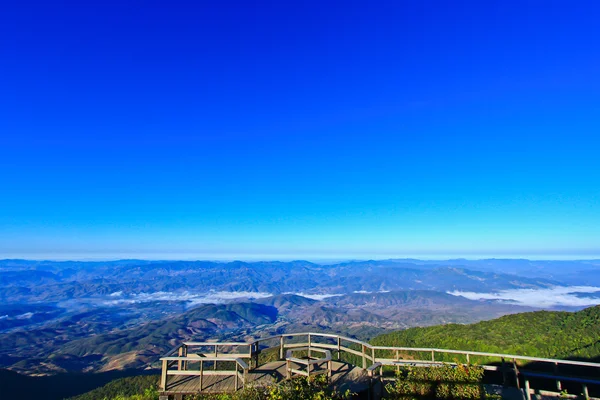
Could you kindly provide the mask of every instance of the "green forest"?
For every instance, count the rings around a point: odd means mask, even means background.
[[[81,395],[71,398],[70,400],[109,400],[117,399],[140,400],[151,400],[158,399],[157,385],[159,380],[159,375],[144,375],[117,379],[103,386]]]
[[[509,315],[492,320],[467,325],[451,324],[420,328],[411,328],[378,336],[371,340],[371,344],[382,346],[426,347],[500,353],[549,358],[597,360],[600,355],[600,305],[575,312],[540,311]]]

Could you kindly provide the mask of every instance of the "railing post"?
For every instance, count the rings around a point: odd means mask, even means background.
[[[168,362],[167,360],[163,360],[162,363],[161,379],[161,383],[160,385],[163,391],[166,391],[167,389],[167,378]]]
[[[249,352],[248,356],[249,360],[248,365],[251,370],[253,368],[254,350],[254,343],[251,343],[249,346]]]
[[[432,360],[432,362],[435,362],[435,352],[433,349],[431,352]]]
[[[501,358],[502,362],[501,366],[503,381],[503,386],[507,386],[507,379],[506,368],[507,370],[505,359],[504,357]]]
[[[311,356],[311,335],[312,334],[308,333],[308,357],[310,360]]]
[[[398,363],[399,359],[399,350],[397,350],[395,352],[396,360]],[[396,365],[396,369],[397,373],[399,372],[400,368],[399,363]]]
[[[180,346],[178,350],[178,357],[183,357],[183,346]],[[177,361],[177,368],[178,370],[182,370],[182,361],[181,359]]]
[[[337,353],[338,351],[337,358],[339,362],[341,359],[341,339],[338,335],[337,340]]]
[[[217,368],[217,362],[216,358],[218,357],[218,346],[219,345],[215,344],[214,349],[214,355],[215,359],[214,364],[214,369],[216,372]]]
[[[183,356],[187,358],[188,352],[188,346],[184,344],[183,347]],[[188,370],[188,361],[186,360],[184,360],[183,364],[183,368],[184,370]]]
[[[235,362],[235,391],[239,390],[238,389],[238,364],[239,363]]]
[[[199,381],[200,391],[204,390],[203,389],[203,370],[204,370],[203,366],[203,362],[204,361],[200,360],[200,372]]]
[[[279,357],[280,359],[284,359],[284,335],[280,336],[280,352]]]
[[[513,365],[516,382],[516,385],[518,389],[522,389],[520,387],[519,377],[519,373],[517,365],[516,360],[517,359],[513,358]]]
[[[361,350],[362,356],[362,368],[364,369],[368,368],[366,366],[366,353],[365,355],[366,349],[364,344],[361,344],[361,346],[362,352]]]
[[[329,360],[328,363],[328,377],[331,378],[332,376],[333,363],[332,360]]]
[[[370,349],[372,350],[371,354],[372,358],[371,362],[372,360],[371,364],[372,366],[375,362],[375,348],[373,347]]]
[[[259,343],[257,343],[255,344],[254,355],[254,362],[255,368],[258,368],[259,364]]]
[[[559,392],[562,391],[562,385],[560,380],[558,378],[556,381],[557,389]],[[556,361],[554,364],[554,371],[557,376],[558,374],[558,364]]]
[[[525,382],[525,386],[526,398],[527,400],[531,400],[530,387],[529,381],[526,377]]]
[[[467,364],[470,364],[470,358],[468,353],[467,352],[466,357]]]
[[[287,379],[290,379],[291,377],[291,369],[290,360],[288,359],[286,359],[286,373]]]
[[[583,393],[584,397],[585,400],[589,400],[589,396],[588,389],[586,384],[582,384]]]

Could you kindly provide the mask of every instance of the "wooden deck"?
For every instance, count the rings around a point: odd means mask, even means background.
[[[469,364],[475,361],[486,370],[501,374],[505,383],[511,379],[517,383],[517,390],[521,390],[519,383],[524,381],[526,399],[530,400],[534,389],[529,386],[540,379],[540,371],[534,368],[528,370],[529,364],[553,366],[554,374],[544,373],[546,381],[555,381],[557,391],[551,393],[560,395],[562,381],[580,384],[585,398],[600,398],[589,396],[588,385],[596,394],[600,387],[597,373],[600,369],[600,363],[584,361],[554,359],[504,354],[449,349],[377,346],[355,339],[332,334],[305,332],[282,334],[246,342],[183,342],[161,357],[162,369],[160,384],[161,398],[181,399],[183,394],[232,392],[244,386],[266,385],[288,377],[286,361],[291,363],[289,370],[292,375],[329,373],[321,368],[331,368],[331,386],[342,393],[348,389],[358,394],[368,387],[370,398],[379,399],[382,395],[383,368],[410,366],[433,367],[443,365],[456,365],[447,360],[452,356],[456,362]],[[357,366],[333,360],[332,355],[339,360],[342,353],[353,355]],[[306,362],[294,356],[294,350],[298,353],[307,352],[311,362]],[[567,367],[587,371],[576,376],[571,371],[568,376],[563,373]],[[280,361],[260,364],[261,359],[273,359],[277,354]],[[311,351],[317,353],[320,358],[311,357]],[[269,357],[260,356],[269,352]],[[582,375],[595,377],[586,378]]]
[[[360,368],[350,364],[334,361],[333,364],[331,382],[334,387],[343,391],[349,389],[355,392],[368,388],[369,382],[366,372]],[[246,386],[260,386],[269,384],[286,378],[286,361],[278,361],[265,364],[253,370],[248,372]],[[164,394],[192,394],[200,392],[200,382],[198,376],[170,376]],[[202,389],[202,393],[230,393],[235,391],[235,378],[231,376],[208,375],[203,377]]]

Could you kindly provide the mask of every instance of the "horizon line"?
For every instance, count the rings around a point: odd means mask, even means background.
[[[147,255],[137,256],[124,254],[112,256],[77,256],[71,255],[63,257],[49,256],[0,255],[0,261],[5,261],[70,262],[105,262],[128,261],[154,261],[158,262],[179,261],[236,262],[266,262],[279,261],[283,262],[304,261],[317,263],[322,262],[378,261],[395,260],[430,261],[475,261],[498,260],[543,261],[600,261],[600,254],[562,255],[537,255],[533,254],[527,255],[448,255],[444,256],[430,255],[372,255],[350,256],[314,255],[309,257],[298,255],[252,255],[246,254],[242,255],[216,254],[201,256],[186,256],[176,257],[165,255]]]

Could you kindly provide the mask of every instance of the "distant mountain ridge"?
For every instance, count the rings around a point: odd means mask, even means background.
[[[31,264],[0,261],[0,301],[60,301],[66,299],[105,296],[118,292],[128,295],[142,293],[196,291],[201,287],[203,291],[256,292],[276,294],[303,292],[317,294],[343,294],[357,291],[424,290],[453,291],[487,291],[524,288],[541,288],[561,285],[561,282],[538,277],[533,278],[440,264],[424,265],[393,261],[366,261],[324,265],[315,264],[305,261],[283,262],[262,262],[248,263],[239,261],[228,263],[221,263],[204,261],[148,262],[137,264],[132,261],[107,263],[61,262],[35,262]]]

